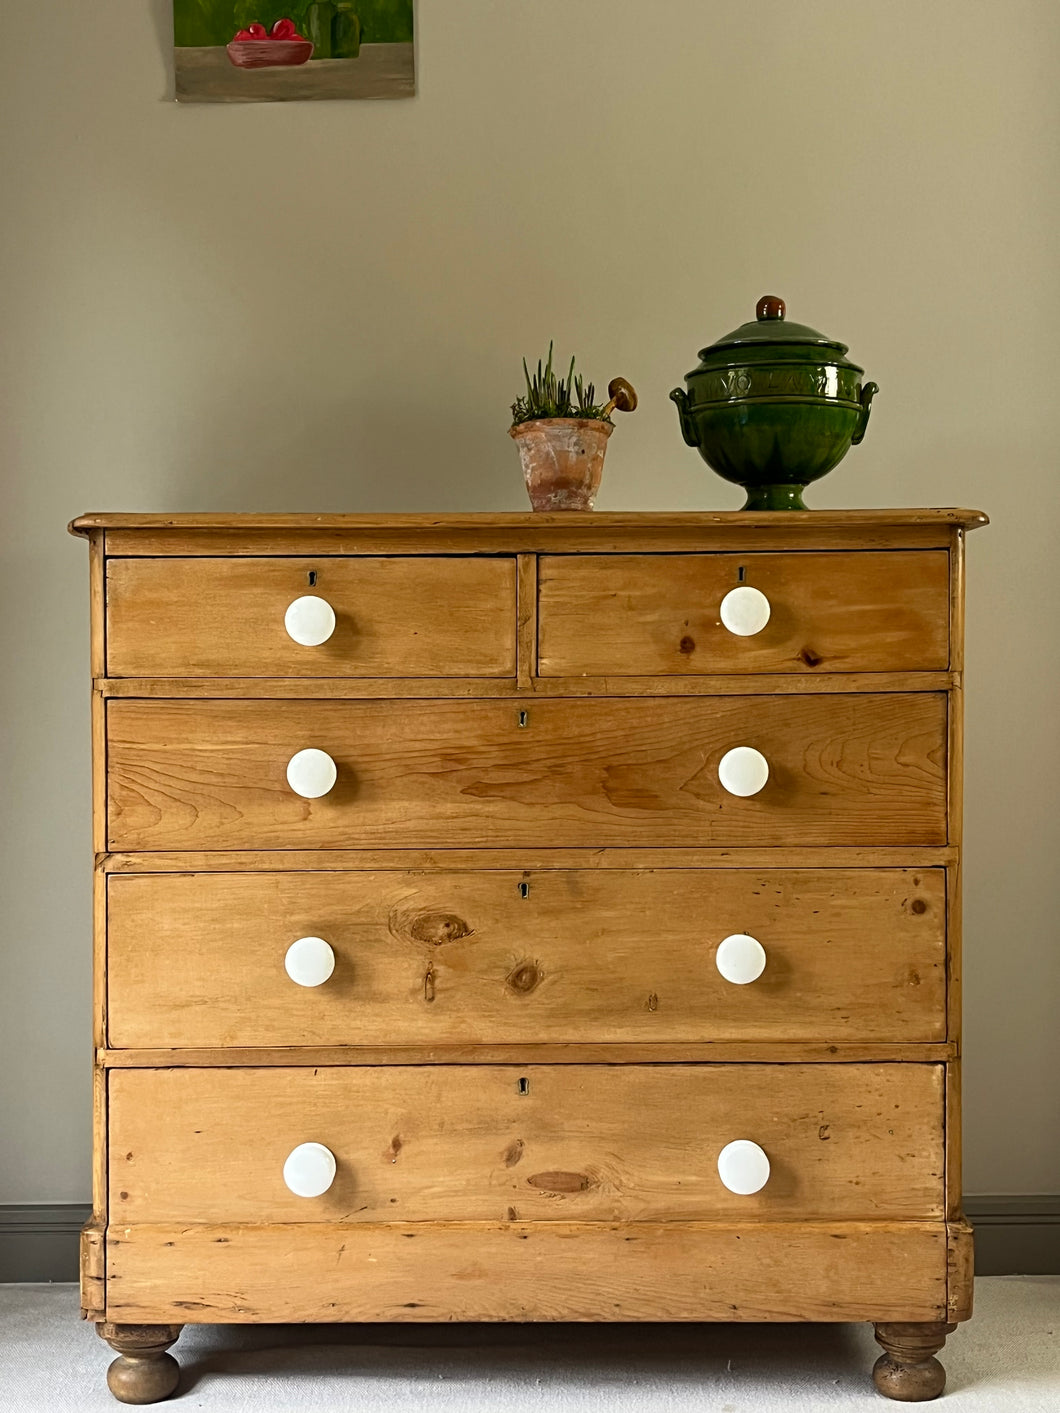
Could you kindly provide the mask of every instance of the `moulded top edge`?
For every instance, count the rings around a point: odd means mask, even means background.
[[[585,529],[596,527],[603,531],[658,529],[690,530],[713,528],[790,530],[801,526],[813,530],[880,527],[953,526],[971,530],[989,522],[982,511],[960,508],[887,508],[873,509],[749,512],[741,511],[534,512],[478,513],[274,513],[264,514],[217,512],[172,514],[107,512],[82,514],[69,523],[68,530],[74,535],[87,535],[96,530],[193,531],[237,530],[242,531],[459,531]]]

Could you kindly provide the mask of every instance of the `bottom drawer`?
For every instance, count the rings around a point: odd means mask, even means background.
[[[448,1224],[221,1226],[111,1226],[107,1236],[107,1318],[118,1323],[575,1320],[844,1320],[937,1321],[947,1319],[947,1230],[944,1223],[688,1222],[668,1224]]]
[[[736,1218],[867,1219],[940,1217],[943,1203],[943,1066],[927,1064],[686,1064],[674,1065],[396,1066],[392,1067],[112,1070],[108,1092],[111,1224],[507,1221],[686,1221]],[[768,1176],[758,1191],[744,1195],[727,1189],[718,1170],[723,1147],[747,1139],[768,1158]],[[310,1185],[325,1148],[334,1158],[334,1174],[317,1196],[296,1195],[289,1184],[305,1186],[287,1160],[301,1145],[322,1145],[309,1155]]]

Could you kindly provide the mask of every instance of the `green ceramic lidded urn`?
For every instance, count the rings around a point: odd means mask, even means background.
[[[833,469],[850,448],[863,440],[877,384],[861,382],[864,370],[847,359],[847,346],[805,325],[786,322],[784,300],[764,295],[757,303],[756,317],[700,352],[700,365],[686,376],[687,391],[676,388],[670,395],[677,406],[684,438],[720,476],[747,489],[746,510],[805,509],[801,490]]]

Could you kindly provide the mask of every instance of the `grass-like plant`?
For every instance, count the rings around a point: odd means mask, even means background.
[[[610,422],[613,408],[632,411],[636,404],[636,394],[624,379],[615,379],[609,387],[610,401],[604,404],[597,404],[595,385],[591,383],[585,384],[581,376],[575,373],[575,358],[572,357],[567,377],[557,376],[553,369],[553,345],[551,341],[547,360],[543,365],[540,359],[535,373],[532,377],[524,358],[523,367],[527,393],[516,399],[512,406],[513,425],[533,420],[551,418],[577,418]]]

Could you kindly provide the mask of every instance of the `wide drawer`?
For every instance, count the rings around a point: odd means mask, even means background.
[[[948,667],[949,571],[947,551],[541,556],[539,568],[539,671],[542,676],[687,674],[767,672],[875,672]],[[770,612],[765,626],[745,637],[728,629],[722,619],[721,600],[744,584],[766,595]]]
[[[223,1225],[177,1223],[129,1225],[116,1216],[106,1235],[107,1318],[122,1323],[557,1321],[943,1321],[947,1319],[947,1226],[942,1220],[806,1222],[788,1220],[614,1224],[604,1222],[368,1223],[341,1222]]]
[[[136,558],[107,560],[106,668],[110,676],[334,677],[509,676],[515,674],[516,578],[515,558],[391,557],[325,558]],[[284,624],[288,606],[304,596],[322,599],[334,610],[334,630],[324,642],[308,646],[294,640]]]
[[[942,869],[567,870],[458,872],[234,873],[111,876],[108,883],[108,1040],[111,1047],[296,1046],[761,1040],[928,1042],[945,1038],[945,874]],[[764,950],[765,967],[754,981],[740,979],[739,966],[755,956],[754,942]],[[299,972],[297,958],[309,953],[310,969]]]
[[[504,701],[345,702],[116,700],[107,707],[108,828],[110,848],[131,850],[352,847],[385,844],[415,847],[557,845],[933,845],[946,840],[946,699],[939,693],[534,701],[524,707]],[[770,775],[765,787],[749,798],[726,793],[718,774],[721,758],[736,746],[751,746],[767,758]],[[289,760],[305,747],[325,751],[338,765],[335,787],[316,800],[296,795],[286,780]]]
[[[398,1066],[394,1067],[120,1070],[109,1073],[110,1213],[114,1223],[504,1220],[657,1220],[726,1217],[926,1218],[942,1214],[943,1066],[919,1064],[722,1065]],[[766,1152],[771,1172],[760,1192],[740,1196],[724,1187],[717,1168],[720,1150],[735,1140],[749,1140]],[[297,1196],[285,1184],[285,1162],[294,1149],[309,1142],[329,1149],[337,1165],[333,1183],[320,1197]]]

